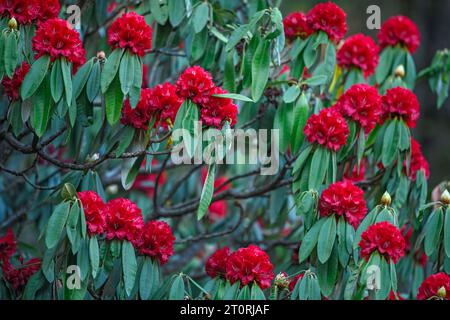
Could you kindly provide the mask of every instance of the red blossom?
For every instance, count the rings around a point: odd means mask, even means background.
[[[201,111],[200,118],[204,125],[219,128],[221,128],[224,121],[230,121],[230,126],[234,126],[237,121],[237,117],[238,109],[236,105],[232,102],[232,99],[227,98],[215,97],[214,94],[224,94],[229,93],[224,89],[217,87],[215,87],[205,93],[201,98],[198,98],[198,103],[201,107]]]
[[[143,64],[142,67],[142,88],[147,88],[149,84],[148,83],[148,76],[149,70],[147,65],[145,64]]]
[[[304,277],[305,273],[303,272],[299,274],[298,274],[295,276],[294,277],[289,284],[289,290],[291,293],[294,289],[298,281]]]
[[[307,21],[310,27],[314,31],[323,31],[327,34],[331,41],[339,42],[343,38],[347,31],[346,14],[341,8],[334,3],[330,2],[320,3],[315,6],[311,9],[307,15]]]
[[[338,50],[336,58],[339,66],[348,69],[354,67],[363,71],[365,78],[373,74],[379,62],[379,49],[374,41],[371,37],[361,34],[357,34],[346,39],[341,48]]]
[[[57,18],[60,10],[60,5],[58,0],[32,0],[36,3],[37,3],[39,8],[37,18],[39,22],[44,22],[48,20],[53,18]]]
[[[163,127],[167,127],[167,122],[174,123],[177,112],[183,101],[176,93],[176,86],[166,82],[162,84],[159,84],[152,89],[149,95],[149,105],[152,110],[157,110],[158,114],[159,125]]]
[[[357,182],[363,181],[365,178],[365,173],[366,165],[368,165],[367,159],[363,158],[360,165],[359,172],[356,164],[354,166],[350,173],[350,162],[345,165],[343,180],[348,180],[354,183]]]
[[[423,172],[425,177],[428,179],[430,174],[428,162],[423,155],[421,150],[421,146],[415,139],[411,137],[411,153],[409,173],[408,178],[415,182],[418,173],[421,169]],[[406,175],[407,171],[407,159],[405,159],[403,165],[403,171]]]
[[[6,16],[9,18],[15,18],[19,24],[30,24],[38,17],[39,11],[39,4],[34,0],[0,0],[0,16]]]
[[[348,180],[332,184],[326,189],[322,193],[319,204],[319,208],[321,216],[324,217],[334,214],[338,216],[344,216],[345,220],[356,229],[359,224],[366,214],[367,212],[367,207],[364,198],[364,192],[358,187]]]
[[[205,93],[206,93],[214,87],[211,74],[199,66],[194,66],[188,68],[181,74],[176,83],[178,96],[184,99],[187,98],[191,99],[194,103],[198,103]]]
[[[435,299],[438,297],[443,298],[446,300],[450,300],[450,276],[443,272],[431,275],[423,281],[418,290],[417,297],[418,300],[422,300]],[[438,292],[441,288],[445,288],[445,297],[439,296]]]
[[[83,191],[78,193],[78,197],[82,203],[83,209],[85,215],[88,232],[91,236],[96,235],[101,235],[105,230],[107,209],[106,211],[106,205],[100,196],[96,193],[92,191]]]
[[[63,57],[73,64],[73,72],[75,72],[80,65],[84,64],[85,60],[85,51],[77,31],[72,29],[71,25],[66,21],[58,18],[54,18],[45,21],[39,24],[38,28],[35,35],[32,40],[32,48],[35,53],[35,59],[47,54],[51,57],[52,61]]]
[[[413,92],[408,89],[401,87],[396,87],[391,89],[387,90],[386,94],[382,97],[382,106],[384,114],[384,118],[398,116],[402,118],[410,128],[414,128],[419,117],[420,113],[420,106],[418,100],[416,96]]]
[[[108,30],[108,44],[112,49],[120,48],[127,49],[141,57],[145,55],[145,51],[151,49],[152,35],[152,29],[146,22],[143,16],[139,15],[133,12],[123,14],[112,23]]]
[[[137,176],[133,185],[132,188],[139,190],[147,194],[148,197],[152,197],[154,193],[155,182],[158,175],[158,173],[142,173]],[[159,185],[163,185],[166,181],[166,172],[162,171],[160,175],[159,180]],[[158,163],[154,157],[152,161],[152,166],[156,166]],[[146,164],[146,161],[144,161],[141,166],[141,168],[145,168]]]
[[[111,240],[115,239],[122,240],[127,240],[134,243],[139,235],[144,225],[143,217],[140,210],[135,203],[128,199],[118,198],[109,201],[107,204],[107,210],[106,239]]]
[[[392,46],[393,47],[399,44],[406,47],[410,53],[414,53],[420,44],[420,34],[416,25],[408,18],[404,16],[394,16],[385,21],[382,26],[377,36],[381,49],[383,49],[388,46]]]
[[[227,265],[230,255],[230,250],[228,247],[224,247],[215,251],[207,260],[205,266],[205,270],[208,276],[214,279],[214,278],[218,277],[225,278],[226,275]]]
[[[134,109],[132,108],[128,97],[125,101],[122,110],[121,123],[125,125],[133,126],[134,128],[139,129],[147,130],[150,121],[155,111],[155,110],[151,108],[149,101],[152,94],[152,90],[145,88],[141,90],[140,100]]]
[[[405,252],[406,254],[410,253],[411,249],[411,241],[413,230],[411,226],[405,225],[401,228],[402,235],[404,236],[405,242]],[[428,258],[425,253],[420,251],[421,250],[417,250],[414,254],[414,260],[420,265],[424,267],[426,264],[428,260]]]
[[[383,113],[382,108],[381,97],[378,93],[377,89],[367,84],[357,84],[350,87],[338,100],[336,107],[344,116],[359,124],[364,130],[366,134],[370,133],[378,122]]]
[[[144,255],[158,260],[161,265],[165,264],[168,260],[174,253],[173,246],[175,238],[172,233],[170,226],[164,221],[159,221],[153,220],[146,223],[141,230],[139,239],[137,241],[137,249],[140,255]]]
[[[14,290],[20,290],[24,288],[28,281],[30,277],[36,273],[40,269],[41,265],[41,259],[35,258],[31,259],[24,264],[23,259],[24,258],[20,257],[20,263],[21,265],[16,269],[9,261],[5,261],[2,267],[3,275],[4,279],[9,283]]]
[[[405,247],[405,240],[398,228],[388,222],[380,222],[373,225],[369,226],[367,230],[362,233],[359,245],[361,249],[361,255],[367,262],[369,259],[371,254],[376,251],[387,259],[388,262],[392,260],[395,264],[404,255]]]
[[[0,262],[8,261],[11,257],[16,251],[17,241],[13,233],[12,229],[8,229],[8,230],[5,236],[1,237],[0,238]]]
[[[302,12],[293,12],[286,16],[283,20],[283,24],[284,28],[285,36],[289,41],[295,40],[295,38],[299,37],[303,39],[307,38],[312,32],[312,31],[308,24],[306,15]]]
[[[232,284],[239,280],[241,286],[249,285],[254,282],[262,289],[270,288],[272,279],[274,278],[273,267],[267,254],[257,246],[253,245],[249,245],[248,247],[239,249],[231,254],[228,260],[226,271],[227,278]]]
[[[312,114],[309,118],[304,129],[304,132],[307,139],[311,144],[316,143],[336,152],[346,143],[347,136],[349,135],[349,129],[345,120],[338,110],[334,108],[327,108],[320,111],[319,114]]]
[[[30,67],[24,60],[20,66],[15,69],[12,79],[5,75],[3,78],[1,83],[4,87],[4,93],[8,96],[10,100],[18,100],[20,97],[20,93],[19,93],[21,85],[24,79],[30,68]]]

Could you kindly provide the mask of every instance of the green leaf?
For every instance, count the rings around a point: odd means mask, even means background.
[[[248,285],[242,287],[238,295],[237,300],[249,300],[250,298],[250,289]]]
[[[71,206],[66,225],[66,231],[68,239],[72,246],[72,252],[75,253],[78,251],[78,247],[76,242],[77,234],[77,227],[79,219],[80,212],[80,208],[77,200]]]
[[[430,214],[427,225],[424,246],[426,256],[430,256],[434,253],[438,246],[441,233],[443,224],[443,211],[441,207]]]
[[[252,99],[243,95],[234,93],[227,93],[225,94],[215,94],[213,95],[214,97],[227,98],[241,101],[250,102],[254,102]]]
[[[306,260],[316,245],[318,241],[319,235],[319,233],[325,221],[326,220],[322,219],[317,222],[313,226],[305,235],[301,242],[301,245],[299,249],[299,263],[301,263]]]
[[[377,300],[385,300],[388,296],[391,288],[390,267],[388,263],[384,257],[382,257],[380,261],[380,289],[376,291],[376,296]]]
[[[40,85],[39,89],[33,97],[33,112],[32,125],[34,129],[37,136],[40,137],[45,133],[50,117],[51,119],[52,103],[52,99],[48,81],[46,78]]]
[[[150,0],[150,9],[152,14],[155,19],[159,24],[164,25],[166,22],[169,16],[168,9],[168,7],[164,1],[162,4],[160,0]]]
[[[414,61],[411,54],[407,51],[406,58],[406,73],[404,79],[409,89],[413,90],[415,85],[416,77],[416,69]]]
[[[302,94],[294,107],[294,115],[293,122],[291,146],[293,154],[297,154],[301,147],[304,141],[304,133],[303,131],[307,121],[309,112],[309,108],[308,101],[305,94]]]
[[[4,45],[4,59],[6,75],[10,78],[14,77],[13,76],[18,63],[18,58],[19,54],[18,49],[18,44],[16,35],[14,32],[10,32],[6,37]]]
[[[313,189],[318,190],[323,182],[327,173],[327,170],[329,165],[330,153],[327,149],[319,146],[315,151],[312,157],[311,167],[309,175],[308,185],[309,189]]]
[[[249,25],[247,24],[243,24],[245,25],[241,25],[233,31],[228,40],[228,42],[225,47],[226,51],[229,51],[235,48],[235,47],[241,40],[244,36],[246,36],[249,30]]]
[[[398,146],[400,137],[399,136],[399,126],[397,120],[392,120],[388,125],[385,132],[383,140],[382,155],[382,163],[384,167],[389,167],[394,161],[397,157],[398,151]]]
[[[288,90],[284,93],[283,97],[283,101],[286,103],[291,103],[295,101],[300,94],[300,89],[298,85],[292,85],[294,86],[290,86]]]
[[[93,278],[95,278],[97,274],[99,267],[100,258],[99,257],[99,246],[98,241],[96,236],[92,236],[89,240],[89,254],[91,266],[91,270]]]
[[[304,81],[304,83],[311,87],[317,86],[325,84],[327,80],[327,76],[323,75],[314,75]]]
[[[64,59],[60,60],[61,64],[62,78],[63,78],[64,88],[66,100],[68,106],[71,106],[72,102],[72,87],[71,68],[71,64],[66,60]]]
[[[450,208],[448,205],[446,211],[445,216],[444,235],[444,246],[447,257],[450,257]]]
[[[143,154],[136,158],[130,158],[123,162],[123,166],[121,172],[121,179],[122,185],[125,190],[129,190],[133,185],[136,178],[139,172],[142,163],[145,157],[145,154]]]
[[[270,63],[270,41],[266,40],[262,40],[258,45],[253,58],[252,63],[252,78],[253,80],[251,85],[252,93],[252,97],[254,101],[258,101],[261,97],[265,89],[268,79],[269,75]]]
[[[198,33],[203,30],[203,29],[206,25],[208,21],[210,16],[209,12],[210,8],[209,3],[205,1],[206,2],[203,2],[195,8],[193,13],[192,20],[192,21],[194,28],[195,33]]]
[[[53,62],[53,65],[51,71],[50,84],[51,92],[53,99],[55,103],[59,101],[61,98],[64,90],[61,66],[61,61],[58,59]]]
[[[201,59],[204,55],[208,47],[208,31],[209,30],[205,29],[200,32],[193,35],[191,46],[191,56],[194,61],[197,61]]]
[[[168,0],[168,6],[169,20],[172,26],[176,27],[182,22],[184,18],[186,13],[186,9],[185,2],[184,0]]]
[[[116,157],[120,157],[126,150],[130,145],[133,140],[135,133],[135,128],[131,126],[125,126],[123,129],[123,133],[120,138],[119,144],[116,150]]]
[[[123,94],[120,87],[119,77],[117,75],[105,93],[106,115],[107,120],[110,125],[113,125],[118,122],[120,118],[123,101]]]
[[[50,249],[56,246],[60,238],[69,214],[70,204],[69,202],[63,202],[56,207],[51,216],[48,223],[46,231],[45,240],[46,247]]]
[[[135,69],[134,75],[133,84],[130,90],[129,95],[130,104],[133,109],[136,107],[140,99],[143,75],[143,69],[141,59],[138,55],[134,55],[131,57],[135,60],[134,65],[134,71]]]
[[[39,289],[43,287],[46,281],[41,271],[40,270],[37,272],[29,278],[25,288],[22,296],[22,300],[35,300],[36,294]]]
[[[376,82],[380,84],[383,83],[386,78],[389,74],[391,70],[394,58],[394,52],[392,48],[391,47],[387,47],[381,52],[380,57],[379,63],[376,69],[375,78],[376,78]]]
[[[259,286],[255,283],[254,283],[251,288],[251,292],[250,297],[251,300],[266,300],[265,296],[263,292]]]
[[[84,65],[79,68],[73,79],[73,97],[78,98],[87,81],[89,77],[94,63],[94,59],[93,58],[89,60],[84,64]]]
[[[325,263],[331,255],[336,236],[336,218],[332,215],[326,219],[320,231],[318,239],[317,248],[318,258],[321,263]]]
[[[86,93],[87,97],[90,102],[93,102],[100,90],[101,73],[100,64],[98,61],[93,65],[86,84]]]
[[[239,289],[239,282],[235,282],[234,284],[228,287],[225,292],[223,298],[223,300],[234,300]]]
[[[177,275],[179,276],[176,276],[170,289],[169,296],[169,300],[183,300],[185,295],[185,286],[184,281],[182,275]]]
[[[134,75],[135,71],[135,61],[129,52],[130,51],[125,51],[125,53],[122,58],[120,63],[119,76],[120,81],[121,89],[124,95],[128,94],[133,84]]]
[[[134,247],[129,241],[124,241],[122,244],[122,255],[123,277],[126,294],[129,296],[134,288],[137,270],[137,264]]]
[[[37,60],[33,63],[29,71],[26,75],[23,81],[20,89],[22,100],[25,100],[32,96],[39,87],[44,79],[48,69],[50,62],[50,57],[47,55],[43,55]]]
[[[147,257],[145,257],[141,271],[139,283],[139,292],[141,299],[146,300],[149,298],[152,290],[153,282],[152,284],[153,276],[153,264],[151,258]]]
[[[335,287],[335,283],[337,278],[338,270],[338,255],[336,245],[333,249],[329,259],[324,263],[318,263],[317,273],[320,286],[322,292],[324,296],[330,296],[330,295]]]
[[[110,55],[106,61],[103,68],[101,76],[101,89],[102,93],[106,93],[107,90],[113,81],[115,80],[117,72],[119,69],[121,58],[125,50],[121,49],[115,49]]]
[[[215,167],[216,166],[214,162],[209,165],[208,170],[208,171],[202,191],[199,206],[197,212],[197,216],[198,220],[201,220],[207,212],[209,206],[211,202],[213,196],[214,190]]]

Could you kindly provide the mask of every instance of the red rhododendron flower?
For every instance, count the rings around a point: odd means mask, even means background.
[[[112,49],[120,48],[127,49],[141,57],[145,55],[145,51],[151,49],[152,35],[152,29],[146,22],[143,16],[139,15],[134,12],[128,12],[130,13],[125,13],[114,21],[108,29],[108,44]]]
[[[410,53],[414,53],[420,44],[420,34],[416,25],[408,18],[404,16],[394,16],[385,21],[380,30],[377,36],[381,48],[383,49],[388,46],[395,46],[398,44],[407,47]]]
[[[187,98],[191,99],[194,103],[198,103],[200,98],[215,86],[212,80],[212,75],[199,66],[194,66],[188,68],[181,74],[176,83],[177,89],[177,94],[182,98]]]
[[[16,252],[16,249],[17,241],[13,233],[12,229],[8,229],[8,230],[5,236],[1,237],[0,238],[0,262],[4,261],[8,261],[12,255]]]
[[[118,198],[109,201],[107,204],[107,213],[106,236],[107,240],[119,239],[120,240],[127,240],[134,243],[144,224],[144,223],[141,211],[135,203],[128,199]]]
[[[80,65],[84,64],[85,60],[85,51],[77,31],[72,29],[71,25],[67,21],[57,18],[53,18],[39,24],[39,25],[35,35],[32,40],[32,48],[35,53],[35,57],[36,59],[46,54],[50,55],[52,61],[63,57],[73,64],[73,72],[75,72]]]
[[[305,273],[303,272],[301,273],[296,275],[291,281],[289,285],[289,289],[291,293],[294,289],[298,281],[304,277]]]
[[[413,92],[408,89],[401,87],[397,87],[387,90],[386,94],[382,98],[382,105],[385,118],[392,116],[398,116],[402,118],[407,124],[410,128],[414,128],[416,124],[416,120],[419,118],[420,112],[420,108],[418,100],[416,96]]]
[[[230,121],[230,126],[234,126],[237,121],[237,117],[238,109],[236,105],[232,102],[232,99],[227,98],[215,97],[214,94],[224,94],[229,93],[224,89],[217,87],[215,87],[208,91],[201,97],[197,99],[197,103],[202,107],[200,116],[202,121],[204,125],[216,127],[221,128],[224,121]]]
[[[0,16],[8,16],[8,18],[15,18],[19,24],[30,24],[38,17],[39,9],[39,4],[34,0],[0,0]]]
[[[121,123],[125,125],[133,126],[134,128],[139,129],[147,130],[150,121],[155,111],[151,107],[149,103],[150,98],[152,94],[152,90],[145,88],[141,90],[140,100],[134,109],[132,108],[128,97],[125,101],[122,110]]]
[[[411,153],[409,173],[408,177],[413,181],[415,181],[418,173],[421,169],[428,180],[430,174],[428,162],[423,155],[421,151],[421,146],[415,139],[411,137]],[[403,165],[403,170],[406,175],[407,169],[407,159],[405,159]]]
[[[291,41],[295,40],[295,38],[299,37],[303,39],[307,38],[311,33],[312,31],[307,22],[307,18],[305,14],[301,12],[293,12],[288,15],[283,19],[283,23],[285,35],[286,38]]]
[[[226,271],[227,278],[232,284],[239,280],[241,286],[249,285],[255,282],[262,289],[270,288],[272,279],[274,278],[273,267],[267,254],[257,246],[253,245],[249,245],[248,247],[239,249],[235,252],[231,254],[228,260]]]
[[[2,267],[3,275],[4,279],[9,283],[14,290],[20,290],[25,287],[30,277],[36,273],[40,269],[41,265],[41,259],[35,258],[31,259],[24,264],[21,256],[20,259],[21,264],[20,267],[16,269],[9,261],[4,262]]]
[[[404,255],[405,247],[405,240],[398,228],[387,222],[380,222],[373,225],[369,226],[367,230],[362,233],[359,245],[361,249],[361,256],[367,261],[368,261],[372,252],[376,251],[383,256],[389,261],[392,260],[395,264]]]
[[[139,254],[151,257],[159,260],[161,265],[165,264],[168,260],[174,253],[173,246],[175,238],[172,233],[170,226],[164,221],[159,221],[153,220],[146,223],[141,230],[140,237],[137,241],[137,247]]]
[[[33,0],[34,2],[38,4],[38,8],[39,8],[37,16],[37,18],[40,22],[44,22],[48,20],[53,18],[57,18],[60,10],[60,5],[58,0]]]
[[[205,266],[205,270],[208,276],[214,278],[218,277],[225,278],[226,274],[227,263],[230,255],[230,250],[228,247],[224,247],[215,251],[207,260]]]
[[[354,67],[363,71],[365,78],[373,74],[379,62],[379,49],[375,42],[371,37],[361,34],[357,34],[346,39],[342,46],[338,51],[336,56],[338,65],[341,67],[349,69]]]
[[[23,62],[22,62],[21,66],[17,67],[14,73],[12,79],[5,75],[3,78],[1,83],[4,87],[4,91],[7,96],[12,100],[18,100],[20,97],[20,93],[19,93],[21,85],[24,79],[30,68],[30,67],[25,61]]]
[[[356,229],[359,224],[366,214],[367,212],[367,207],[364,198],[364,192],[360,188],[356,186],[349,180],[345,180],[345,181],[333,183],[326,189],[322,193],[320,200],[319,207],[320,213],[322,217],[328,216],[335,214],[338,216],[344,216],[345,220]]]
[[[78,193],[78,197],[82,203],[83,209],[86,219],[86,223],[88,231],[90,235],[102,234],[105,230],[106,218],[107,213],[106,206],[101,197],[96,193],[92,191],[83,191]]]
[[[316,143],[336,152],[346,143],[347,136],[349,135],[349,129],[345,120],[339,111],[334,108],[327,108],[320,111],[319,114],[312,114],[309,118],[304,129],[304,132],[307,139],[311,144]]]
[[[342,95],[340,97],[335,107],[346,117],[359,124],[364,130],[366,134],[370,133],[382,116],[382,108],[381,97],[378,93],[377,89],[367,84],[357,84],[352,86]]]
[[[177,94],[176,91],[177,87],[167,82],[165,82],[154,87],[149,95],[149,104],[152,110],[158,110],[158,118],[162,127],[167,127],[167,122],[174,123],[177,112],[183,101]]]
[[[443,272],[439,272],[441,273],[434,274],[425,279],[421,285],[418,290],[417,297],[418,300],[424,300],[440,298],[446,300],[450,300],[450,276],[449,276]],[[438,292],[441,288],[445,288],[445,297],[440,296]]]
[[[347,31],[346,15],[344,11],[338,6],[334,3],[330,2],[320,3],[315,6],[311,9],[307,15],[307,21],[311,29],[315,31],[323,31],[327,34],[331,41],[339,42],[344,36]]]

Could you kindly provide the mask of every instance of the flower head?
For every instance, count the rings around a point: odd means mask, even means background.
[[[353,67],[362,70],[365,77],[371,76],[374,72],[379,60],[379,50],[375,42],[371,37],[361,34],[357,34],[346,39],[344,43],[337,53],[337,62],[340,67],[349,69]]]
[[[154,87],[151,91],[148,102],[152,110],[157,110],[158,114],[159,125],[163,127],[167,127],[167,121],[174,123],[177,112],[183,101],[177,94],[176,91],[177,87],[167,82],[165,82]]]
[[[152,94],[152,90],[145,88],[141,90],[140,100],[134,109],[132,108],[128,97],[125,101],[122,110],[121,123],[125,125],[133,126],[134,128],[139,129],[147,130],[150,121],[156,109],[151,108],[149,101]]]
[[[346,221],[356,229],[359,224],[366,214],[367,212],[367,207],[364,198],[364,192],[358,187],[348,180],[344,180],[344,181],[331,184],[328,188],[323,191],[319,203],[319,208],[321,216],[329,216],[333,214],[344,217]]]
[[[78,197],[82,203],[83,209],[85,215],[88,232],[91,235],[101,234],[105,231],[106,217],[107,212],[106,205],[98,194],[92,191],[83,191],[78,193]]]
[[[153,220],[146,223],[141,230],[140,237],[137,242],[137,247],[139,254],[151,257],[158,260],[161,265],[165,264],[168,260],[174,253],[173,249],[173,245],[175,238],[172,233],[170,226],[164,221],[159,221]]]
[[[331,41],[339,42],[344,36],[347,31],[346,14],[340,7],[330,1],[325,3],[320,3],[315,6],[311,9],[307,15],[307,21],[310,27],[314,31],[323,31],[327,34]]]
[[[181,74],[176,83],[178,96],[184,99],[187,98],[192,99],[193,103],[198,103],[205,93],[206,93],[214,87],[211,74],[199,66],[194,66],[188,68]]]
[[[39,9],[38,11],[37,18],[39,22],[45,22],[45,21],[53,18],[57,18],[60,10],[60,7],[59,0],[33,0],[34,2],[38,4]]]
[[[0,238],[0,262],[7,261],[9,261],[10,257],[16,252],[17,241],[13,233],[12,229],[8,229],[8,230],[5,236],[1,237]]]
[[[415,139],[411,137],[411,154],[409,172],[409,176],[410,180],[415,181],[418,173],[421,169],[423,172],[425,177],[428,179],[430,173],[429,166],[427,161],[423,155],[421,150],[421,146]],[[405,175],[407,171],[407,159],[405,159],[403,165]]]
[[[41,265],[41,259],[35,258],[31,259],[24,264],[23,259],[24,258],[20,257],[20,264],[19,268],[15,268],[9,261],[4,262],[2,268],[3,276],[5,280],[9,283],[14,290],[20,290],[24,288],[28,281],[30,277],[36,273],[40,269]]]
[[[227,278],[232,284],[239,280],[241,286],[249,285],[254,282],[262,289],[270,288],[272,279],[274,278],[273,267],[267,254],[257,246],[253,245],[249,245],[248,247],[239,249],[231,254],[229,257],[226,269]]]
[[[12,79],[5,75],[0,83],[4,86],[4,93],[8,96],[10,100],[18,100],[20,97],[19,91],[22,83],[24,79],[30,68],[30,67],[24,60],[20,66],[15,69]]]
[[[382,26],[377,36],[381,48],[383,49],[388,46],[392,46],[393,47],[399,44],[406,47],[410,53],[414,53],[420,44],[420,34],[416,25],[408,18],[404,16],[394,16],[385,21]]]
[[[322,110],[317,114],[311,115],[308,120],[304,129],[304,132],[307,139],[311,144],[316,143],[336,152],[344,145],[349,134],[349,129],[345,120],[339,111],[334,108],[327,108]]]
[[[381,97],[378,93],[377,89],[367,84],[357,84],[352,86],[342,95],[340,97],[335,107],[346,117],[359,124],[364,130],[366,134],[370,133],[378,122],[383,113],[382,110]]]
[[[443,272],[439,272],[439,273],[431,275],[423,281],[418,290],[417,297],[418,300],[424,300],[442,298],[440,299],[450,300],[450,276]],[[445,291],[445,296],[440,295]],[[440,289],[444,288],[445,290]]]
[[[382,97],[382,106],[384,114],[384,118],[388,118],[390,116],[398,116],[402,118],[410,128],[414,128],[419,117],[420,113],[420,106],[418,100],[416,96],[413,92],[408,89],[401,87],[395,87],[387,90],[386,94]]]
[[[64,58],[73,64],[73,71],[75,72],[79,66],[85,62],[85,51],[77,31],[73,29],[67,21],[58,18],[54,18],[45,21],[39,24],[35,35],[32,40],[32,48],[35,53],[35,57],[36,59],[46,54],[50,56],[52,60]]]
[[[307,38],[311,33],[312,31],[309,26],[307,22],[307,18],[305,14],[301,12],[293,12],[286,16],[283,20],[283,24],[284,28],[285,36],[289,41],[295,40],[295,38],[299,37],[303,39]]]
[[[109,201],[107,204],[106,235],[106,240],[111,240],[115,239],[122,240],[127,240],[134,243],[139,235],[144,225],[143,217],[140,210],[135,203],[128,199],[118,198]]]
[[[141,57],[145,55],[145,51],[151,49],[152,35],[152,29],[145,21],[144,17],[133,12],[123,14],[112,23],[108,30],[108,44],[112,49],[120,48],[129,50],[134,54],[136,54]]]
[[[395,263],[404,255],[405,247],[405,240],[398,228],[388,222],[380,222],[373,225],[369,226],[367,230],[362,233],[359,245],[361,249],[361,256],[368,261],[372,252],[377,252],[389,261],[393,261]]]
[[[6,16],[11,18],[15,18],[19,24],[30,24],[37,18],[39,11],[39,6],[36,0],[0,0],[0,16]]]
[[[236,105],[232,102],[232,99],[213,96],[216,94],[225,94],[229,92],[221,88],[217,87],[213,87],[212,89],[204,93],[202,97],[198,98],[198,103],[201,107],[201,120],[205,125],[214,127],[221,128],[224,121],[230,121],[230,126],[234,126],[237,121],[237,117],[238,109]]]
[[[205,270],[208,276],[212,278],[220,277],[225,279],[226,273],[227,264],[230,254],[230,250],[228,247],[224,247],[215,251],[207,260],[205,266]]]

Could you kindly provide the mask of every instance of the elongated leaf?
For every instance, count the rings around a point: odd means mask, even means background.
[[[383,141],[382,158],[382,163],[384,167],[388,167],[392,164],[396,157],[398,152],[398,146],[400,137],[399,136],[399,126],[397,120],[392,120],[388,125],[385,132]]]
[[[444,246],[447,257],[450,257],[450,207],[447,207],[445,215],[444,235]]]
[[[301,242],[301,245],[299,249],[299,263],[302,263],[310,254],[316,245],[319,237],[319,233],[323,225],[325,220],[323,219],[317,222],[313,226],[305,235]]]
[[[254,55],[252,62],[252,91],[252,97],[254,101],[258,101],[261,97],[265,89],[268,79],[269,75],[270,61],[270,41],[266,40],[262,40],[259,44]]]
[[[94,59],[93,58],[89,60],[83,65],[83,66],[79,68],[73,79],[73,94],[75,98],[78,98],[82,91],[87,81],[94,63]]]
[[[251,300],[266,300],[265,296],[263,292],[259,286],[256,283],[252,285],[251,290]]]
[[[317,248],[318,258],[321,263],[325,263],[331,255],[336,236],[336,220],[334,216],[331,216],[326,219],[320,231],[318,239]]]
[[[184,0],[168,0],[168,6],[169,20],[172,26],[176,27],[182,22],[184,18],[186,13],[186,9],[185,2]]]
[[[386,78],[389,74],[391,70],[394,58],[394,53],[392,48],[388,46],[384,49],[380,55],[380,58],[379,63],[377,67],[375,75],[376,77],[376,82],[380,84],[383,83]]]
[[[311,167],[309,175],[309,184],[308,182],[309,189],[313,189],[318,190],[324,180],[327,173],[327,169],[329,164],[330,153],[326,148],[318,147],[315,151],[312,158]]]
[[[63,59],[61,59],[61,68],[65,94],[66,100],[68,106],[71,106],[72,102],[72,86],[71,69],[71,65],[67,60]]]
[[[93,66],[89,75],[86,85],[86,91],[87,97],[90,102],[93,102],[100,90],[101,72],[100,67],[100,63],[96,62]]]
[[[10,78],[14,77],[13,76],[18,63],[18,58],[19,54],[18,49],[18,45],[17,38],[14,32],[10,32],[6,37],[5,43],[4,46],[4,60],[5,66],[4,64],[6,74]]]
[[[128,51],[126,51],[122,58],[120,63],[119,76],[120,81],[121,89],[124,95],[127,95],[133,85],[134,74],[135,70],[135,60]]]
[[[94,236],[90,238],[89,243],[89,254],[91,266],[91,272],[93,277],[95,278],[97,274],[99,267],[100,258],[99,257],[99,246],[98,241],[96,236]]]
[[[69,202],[63,202],[56,207],[50,218],[48,223],[45,237],[45,241],[46,247],[50,249],[54,247],[58,242],[60,238],[61,234],[63,230],[69,214],[70,204]]]
[[[145,256],[140,276],[139,285],[139,292],[141,299],[146,300],[149,298],[152,290],[153,282],[152,284],[153,276],[152,278],[153,272],[153,264],[151,258]]]
[[[176,276],[170,289],[169,295],[169,299],[172,300],[182,300],[184,299],[185,291],[185,286],[183,278],[180,274],[179,276]]]
[[[309,112],[309,107],[308,102],[306,97],[303,93],[294,107],[294,115],[292,133],[292,140],[291,145],[293,154],[297,154],[301,147],[303,143],[304,139],[304,135],[303,131],[307,121]]]
[[[431,256],[435,251],[437,249],[442,229],[443,223],[443,212],[441,208],[439,208],[432,213],[429,218],[427,225],[424,246],[426,256]]]
[[[252,99],[243,95],[234,93],[228,93],[224,94],[214,94],[213,96],[217,97],[235,99],[233,100],[238,100],[246,102],[254,102]]]
[[[111,54],[106,61],[103,68],[101,76],[101,87],[102,93],[106,93],[106,92],[110,85],[115,79],[117,72],[119,69],[121,59],[124,52],[124,50],[122,49],[115,49]]]
[[[215,166],[215,163],[211,163],[208,168],[208,171],[205,182],[203,186],[202,192],[201,194],[199,206],[197,212],[197,216],[198,220],[202,219],[206,213],[211,202],[213,196],[214,190]]]
[[[294,85],[290,87],[289,88],[284,94],[283,97],[283,101],[286,103],[290,103],[295,101],[300,94],[300,89],[298,85]]]
[[[22,100],[25,100],[32,96],[39,87],[44,79],[49,67],[50,61],[50,57],[47,55],[43,55],[37,60],[33,63],[29,71],[26,75],[21,85],[20,89]]]
[[[195,8],[192,19],[192,21],[194,28],[195,33],[198,33],[203,30],[203,29],[206,25],[209,19],[209,13],[210,7],[209,3],[205,1],[206,2],[203,2]]]
[[[160,0],[150,0],[150,9],[152,14],[155,19],[159,24],[164,25],[169,17],[168,12],[168,7],[165,3],[161,4]]]
[[[135,284],[137,269],[137,264],[134,247],[129,241],[124,241],[122,244],[122,255],[123,277],[126,294],[130,296],[131,292],[133,289]]]
[[[118,122],[120,118],[123,101],[123,94],[120,87],[119,77],[117,75],[111,84],[105,94],[106,113],[106,117],[109,124],[113,125]]]
[[[55,103],[59,101],[61,98],[64,90],[62,74],[61,66],[61,62],[59,59],[55,60],[52,66],[51,72],[50,83],[51,92],[53,99]]]
[[[40,85],[39,89],[33,97],[33,118],[32,124],[34,129],[37,136],[40,137],[45,133],[51,114],[52,110],[51,95],[48,79],[45,79]]]

